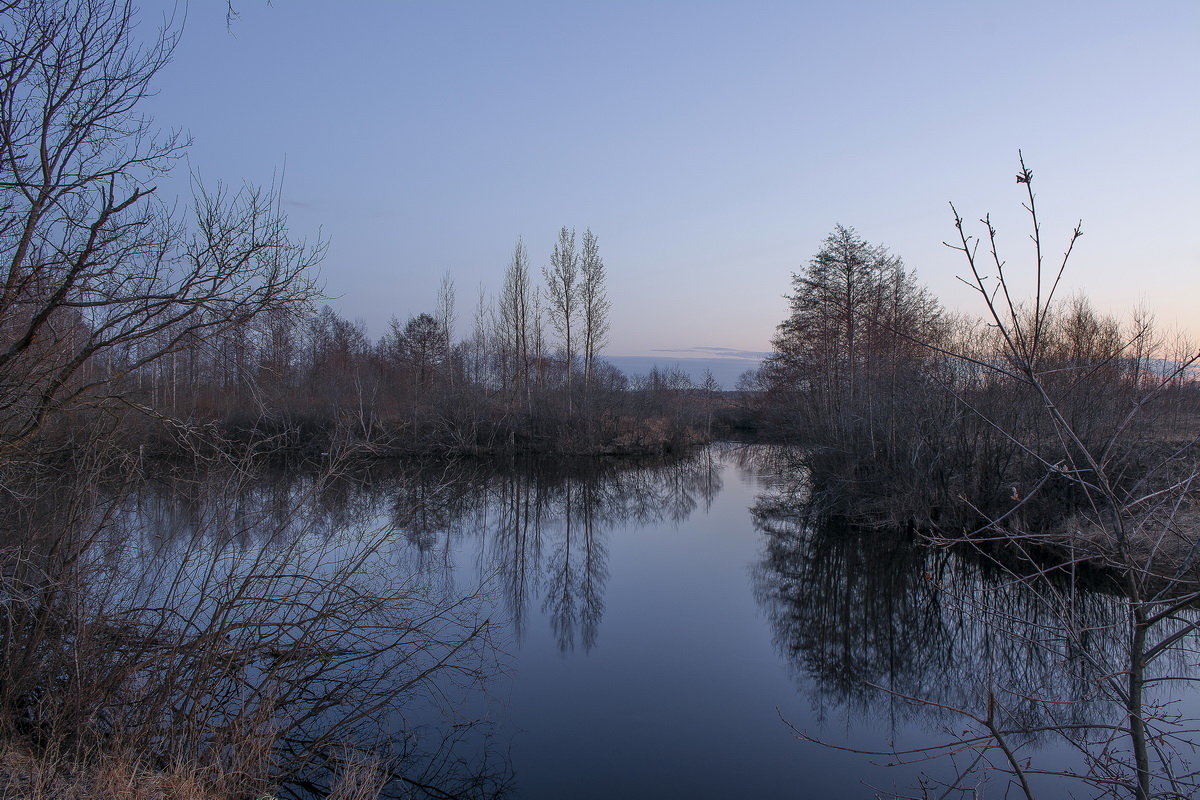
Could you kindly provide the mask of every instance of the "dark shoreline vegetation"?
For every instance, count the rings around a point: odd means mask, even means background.
[[[793,276],[792,315],[778,328],[774,354],[756,377],[756,417],[772,437],[804,446],[799,463],[814,502],[828,515],[855,525],[914,528],[936,543],[965,542],[1051,553],[1053,559],[1072,551],[1063,567],[1107,570],[1123,583],[1132,569],[1180,591],[1193,591],[1200,577],[1193,552],[1200,401],[1195,344],[1161,332],[1143,311],[1126,323],[1095,311],[1083,295],[1060,301],[1051,289],[1031,307],[1008,296],[1010,276],[1001,269],[986,277],[975,262],[978,243],[963,232],[962,244],[989,314],[981,319],[946,314],[896,257],[840,226],[805,270]],[[1037,264],[1037,283],[1057,286],[1067,259],[1048,279]],[[1022,166],[1021,181],[1030,187],[1033,175]],[[994,249],[996,234],[984,220]]]
[[[840,536],[915,537],[932,550],[955,548],[1064,616],[1040,647],[1077,649],[1096,690],[1085,702],[1116,704],[1119,721],[1099,726],[1062,722],[1050,699],[1001,678],[953,709],[971,728],[949,746],[984,757],[946,783],[963,794],[976,768],[1000,771],[1030,798],[1037,770],[1014,755],[1032,717],[1084,754],[1085,770],[1068,776],[1102,796],[1186,797],[1198,784],[1187,726],[1166,720],[1157,666],[1194,659],[1200,582],[1200,398],[1195,345],[1161,331],[1144,311],[1123,322],[1058,288],[1079,229],[1058,261],[1044,255],[1030,172],[1022,160],[1017,177],[1033,230],[1032,267],[1021,276],[1000,257],[997,232],[985,217],[979,241],[954,211],[967,284],[978,290],[982,318],[947,313],[896,256],[840,225],[793,279],[790,316],[778,327],[773,356],[732,390],[667,369],[630,379],[602,359],[610,327],[605,264],[593,232],[561,228],[538,283],[519,239],[493,297],[481,296],[465,338],[455,341],[455,287],[448,275],[431,312],[393,323],[378,341],[324,305],[315,272],[325,249],[290,234],[278,189],[195,187],[191,205],[182,211],[156,197],[152,180],[176,167],[187,143],[157,132],[137,108],[170,56],[178,31],[141,43],[131,6],[112,0],[15,0],[0,19],[0,244],[8,271],[0,295],[0,791],[33,799],[117,794],[116,785],[143,785],[132,797],[258,797],[278,791],[339,796],[495,797],[511,788],[507,764],[458,762],[450,743],[395,721],[411,709],[453,704],[452,687],[484,682],[496,659],[495,622],[482,614],[478,594],[455,594],[418,571],[403,581],[372,569],[395,529],[440,529],[425,500],[471,483],[470,470],[578,473],[653,467],[686,491],[653,494],[631,516],[690,512],[702,474],[689,467],[711,442],[739,438],[779,445],[759,457],[781,485],[754,508],[772,550],[796,574],[813,568],[800,554]],[[345,511],[336,527],[301,510],[375,479],[400,486],[387,523]],[[228,502],[196,502],[184,536],[168,537],[134,507],[154,480]],[[1106,653],[1088,651],[1096,631],[1070,616],[1085,588],[1121,599],[1105,626]],[[241,498],[270,492],[255,482],[273,468],[301,477],[245,518]],[[764,593],[794,591],[782,572]],[[464,721],[449,738],[474,736],[476,725]],[[1123,647],[1121,665],[1106,671],[1101,662]],[[405,735],[385,742],[383,718]]]

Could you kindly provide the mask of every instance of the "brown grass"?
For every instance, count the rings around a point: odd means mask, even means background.
[[[270,792],[247,793],[245,787],[233,787],[219,777],[215,780],[203,770],[174,767],[166,770],[154,770],[135,754],[107,754],[91,763],[59,755],[36,756],[27,749],[9,744],[0,746],[0,800],[273,800]],[[368,754],[342,758],[327,800],[376,800],[384,788],[388,773],[379,759]]]
[[[93,765],[55,755],[36,756],[12,744],[0,749],[0,798],[19,800],[231,800],[231,794],[206,784],[198,772],[182,770],[154,771],[132,754],[110,754]]]

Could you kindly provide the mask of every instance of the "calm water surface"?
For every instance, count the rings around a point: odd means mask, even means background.
[[[1064,700],[1074,715],[1112,717],[1090,690],[1089,663],[1044,622],[1052,616],[1036,593],[1011,586],[974,559],[915,547],[900,533],[825,529],[798,513],[805,488],[793,475],[782,475],[760,449],[716,445],[691,460],[651,466],[459,466],[364,474],[308,496],[305,476],[279,476],[225,502],[247,518],[244,547],[278,546],[279,531],[256,541],[255,526],[271,527],[272,511],[304,502],[303,536],[351,549],[356,537],[379,536],[385,544],[363,567],[379,580],[412,581],[443,597],[471,596],[470,611],[494,625],[483,681],[431,694],[437,701],[387,717],[393,729],[423,725],[472,729],[455,747],[453,759],[503,772],[493,785],[518,798],[741,798],[874,797],[878,791],[910,794],[923,773],[946,778],[953,761],[888,768],[888,760],[835,749],[907,749],[942,742],[963,725],[952,713],[905,697],[978,710],[988,687],[1016,685]],[[136,514],[163,530],[196,528],[203,500],[173,488],[140,498]],[[1070,764],[1068,752],[1051,734],[1022,737],[1021,755],[1056,768]],[[1080,593],[1076,613],[1099,630],[1113,621],[1119,602],[1108,595]],[[1091,644],[1104,663],[1119,663],[1121,644],[1098,633]],[[1006,778],[983,784],[984,796],[1005,796]],[[832,747],[801,741],[793,728],[817,736]],[[1191,694],[1182,710],[1197,711]]]
[[[832,796],[854,790],[864,775],[862,758],[799,743],[780,715],[799,727],[826,730],[841,741],[848,727],[859,728],[858,715],[832,706],[805,680],[780,647],[774,607],[764,607],[763,579],[765,544],[749,513],[764,485],[752,469],[741,469],[712,453],[713,459],[656,471],[638,487],[651,492],[651,501],[603,509],[591,530],[577,520],[568,530],[564,495],[580,489],[567,481],[557,487],[555,506],[529,544],[522,593],[510,592],[497,610],[510,624],[511,675],[497,689],[499,726],[509,737],[520,797],[762,797]],[[510,520],[498,508],[484,534],[463,539],[453,558],[461,581],[485,578],[512,547]]]

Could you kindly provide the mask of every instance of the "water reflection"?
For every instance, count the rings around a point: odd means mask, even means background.
[[[863,719],[890,720],[894,733],[903,721],[945,733],[945,746],[908,754],[908,760],[957,753],[980,756],[970,767],[955,766],[940,782],[940,790],[974,791],[979,772],[991,767],[1032,785],[1047,775],[1080,780],[1102,794],[1118,793],[1133,780],[1128,728],[1131,665],[1140,654],[1130,648],[1131,606],[1122,596],[1086,586],[1082,578],[1062,570],[1045,573],[1032,561],[1017,570],[998,552],[922,547],[911,532],[856,527],[831,517],[809,493],[802,470],[774,455],[758,468],[777,477],[766,481],[753,510],[755,525],[765,536],[765,555],[753,572],[756,597],[771,621],[776,647],[819,710],[842,706]],[[1158,763],[1155,785],[1173,797],[1197,788],[1187,755],[1196,744],[1191,720],[1179,716],[1178,703],[1196,669],[1194,638],[1187,629],[1200,615],[1186,612],[1159,633],[1164,641],[1180,634],[1175,648],[1165,650],[1145,686]],[[1059,747],[1048,763],[1038,763],[1041,748]]]
[[[488,745],[487,709],[471,705],[500,666],[490,640],[493,626],[507,623],[519,641],[533,617],[546,622],[561,652],[596,648],[605,608],[609,536],[615,528],[684,520],[698,508],[708,508],[721,488],[719,465],[709,451],[690,459],[634,467],[613,463],[459,463],[375,465],[357,472],[282,470],[184,472],[147,482],[119,502],[92,580],[106,595],[92,600],[153,635],[129,639],[120,655],[141,670],[134,683],[155,687],[124,711],[127,725],[147,730],[184,711],[195,752],[246,752],[247,731],[270,729],[271,743],[257,748],[255,758],[270,758],[288,779],[283,792],[302,797],[328,792],[347,753],[388,754],[372,768],[386,772],[385,795],[405,796],[424,786],[432,796],[499,797],[510,784],[509,767]],[[456,559],[464,550],[474,553],[474,574],[464,573]]]
[[[618,463],[575,462],[461,463],[400,470],[375,469],[358,477],[357,492],[341,497],[341,507],[329,507],[331,530],[354,519],[386,517],[389,528],[403,536],[415,551],[417,569],[447,578],[456,538],[475,537],[482,539],[475,551],[477,576],[500,591],[514,632],[523,637],[533,607],[547,619],[562,652],[593,649],[597,642],[608,575],[607,537],[614,528],[644,526],[667,520],[681,523],[699,508],[707,509],[722,488],[720,466],[713,450],[690,458],[635,466]]]
[[[683,521],[702,503],[706,508],[721,488],[720,472],[711,452],[695,458],[637,469],[608,468],[534,469],[490,477],[474,496],[481,501],[472,527],[488,539],[477,553],[480,573],[494,572],[503,586],[508,612],[518,636],[524,633],[530,604],[539,601],[563,653],[574,649],[577,643],[586,651],[595,647],[604,607],[605,584],[608,578],[606,538],[611,529],[623,526],[643,526],[665,520]]]
[[[688,459],[639,465],[589,462],[469,462],[379,465],[333,476],[294,470],[178,476],[143,486],[122,509],[131,546],[112,554],[113,584],[145,609],[168,609],[194,620],[224,614],[216,629],[260,655],[237,678],[199,699],[217,722],[230,693],[271,700],[272,713],[295,721],[279,751],[297,763],[321,748],[329,757],[297,775],[295,796],[327,789],[338,748],[385,749],[405,765],[390,791],[401,797],[418,783],[463,796],[498,797],[510,789],[513,776],[494,741],[489,709],[471,686],[492,682],[525,640],[549,636],[553,651],[605,657],[605,613],[628,598],[610,596],[609,583],[630,567],[628,542],[663,524],[689,530],[710,513],[730,474],[757,487],[751,516],[732,516],[727,537],[756,537],[760,545],[749,588],[794,684],[822,716],[846,708],[869,729],[947,731],[956,743],[980,733],[963,714],[993,708],[995,727],[1021,758],[1035,758],[1063,745],[1102,757],[1055,758],[1053,767],[1120,776],[1126,757],[1109,729],[1123,720],[1122,686],[1130,656],[1126,608],[1121,597],[1058,578],[1027,580],[989,562],[987,555],[921,547],[905,532],[853,529],[825,515],[783,450],[727,447],[707,449]],[[747,619],[689,619],[703,645],[696,649],[726,681],[740,681],[742,662],[711,653],[711,643],[737,639]],[[698,578],[685,563],[697,543],[684,537],[662,540],[647,573],[669,593]],[[285,645],[298,628],[326,643],[299,660]],[[1158,664],[1159,674],[1190,675],[1195,658],[1179,650]],[[691,665],[693,640],[680,635],[678,655],[638,651],[636,656]],[[631,685],[596,688],[597,703],[639,691],[650,702],[656,690]],[[505,628],[507,657],[490,647],[495,625]],[[788,699],[772,696],[763,724],[779,727],[772,708]],[[203,587],[251,588],[231,599]],[[676,631],[655,632],[644,648],[675,637]],[[997,754],[971,738],[985,765]]]
[[[861,531],[834,524],[814,525],[803,517],[779,520],[760,510],[757,519],[767,538],[767,556],[755,572],[756,593],[772,621],[778,647],[805,683],[813,681],[820,699],[849,704],[865,713],[889,698],[874,687],[959,707],[970,702],[980,681],[995,681],[997,675],[1028,687],[1041,686],[1067,699],[1085,701],[1090,681],[1098,678],[1061,666],[1082,663],[1068,653],[1068,642],[1052,630],[1053,615],[1037,594],[993,579],[981,564],[965,561],[958,554],[915,547],[911,536],[896,531]],[[1076,611],[1091,629],[1111,632],[1112,604],[1090,595],[1078,597]],[[1110,651],[1120,645],[1111,636],[1092,644]]]
[[[366,530],[388,532],[388,544],[410,569],[440,581],[452,580],[451,559],[457,538],[479,537],[484,545],[476,549],[477,575],[499,584],[515,631],[523,632],[533,603],[547,616],[562,650],[595,647],[608,577],[606,538],[614,528],[644,526],[664,521],[682,522],[699,508],[708,509],[723,486],[717,454],[710,450],[688,459],[635,466],[617,463],[575,462],[408,464],[375,467],[327,481],[293,471],[261,473],[232,491],[221,476],[161,481],[139,493],[129,512],[152,550],[163,556],[170,544],[224,532],[225,544],[264,546],[294,540],[301,534],[313,540],[336,540]],[[213,523],[213,506],[230,519],[219,525]]]
[[[119,639],[118,657],[130,666],[107,704],[120,718],[120,728],[148,737],[147,756],[185,757],[231,774],[271,775],[283,780],[280,795],[303,798],[327,795],[340,780],[367,781],[385,797],[498,797],[512,780],[509,766],[484,745],[488,732],[483,720],[463,715],[463,698],[493,677],[498,665],[479,587],[458,588],[411,560],[412,544],[375,520],[376,503],[351,480],[327,474],[210,471],[178,475],[140,487],[122,501],[105,534],[106,547],[90,573],[96,616],[119,620],[129,634]],[[420,530],[428,518],[425,509],[411,508],[406,529]]]

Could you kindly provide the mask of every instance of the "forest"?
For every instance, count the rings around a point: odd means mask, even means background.
[[[459,292],[449,273],[426,313],[392,321],[378,340],[330,306],[318,277],[326,243],[299,237],[289,228],[281,187],[208,185],[193,171],[190,202],[178,206],[158,195],[155,182],[182,170],[187,138],[159,130],[141,110],[180,33],[144,39],[131,6],[118,0],[11,0],[0,4],[0,573],[0,734],[21,757],[85,772],[119,752],[140,775],[193,776],[200,796],[251,796],[278,781],[277,738],[259,737],[277,700],[322,689],[351,705],[351,721],[487,650],[489,622],[473,618],[461,601],[438,597],[416,613],[410,588],[359,584],[347,556],[300,588],[290,582],[292,550],[215,575],[188,574],[199,595],[160,597],[153,581],[117,591],[120,556],[154,538],[121,532],[127,502],[148,475],[223,486],[233,497],[263,465],[302,464],[320,494],[364,462],[402,471],[443,458],[511,464],[522,458],[615,460],[687,458],[713,440],[780,444],[777,470],[797,483],[789,501],[809,515],[861,530],[906,530],[928,546],[970,548],[1022,581],[1090,581],[1127,600],[1130,666],[1112,680],[1126,717],[1111,737],[1129,742],[1128,770],[1112,780],[1132,797],[1150,798],[1161,784],[1195,779],[1167,771],[1146,692],[1148,668],[1197,629],[1190,612],[1199,599],[1200,350],[1141,310],[1119,318],[1059,288],[1082,228],[1053,243],[1041,231],[1032,172],[1021,158],[1016,177],[1035,249],[1032,263],[1008,265],[1004,235],[986,217],[975,226],[953,210],[948,223],[979,313],[947,311],[896,254],[839,225],[791,278],[789,315],[777,326],[771,358],[731,389],[668,369],[627,377],[605,360],[611,305],[599,235],[563,225],[542,260],[518,238],[490,293],[481,291],[469,319],[459,319]],[[440,624],[404,643],[354,633],[364,607],[375,620],[412,613]],[[393,686],[356,686],[342,671],[358,659],[394,657],[413,648]],[[468,779],[442,794],[407,772],[406,787],[430,797],[484,795],[490,788]],[[215,511],[209,535],[238,537],[238,523]],[[349,787],[363,762],[327,755],[322,770],[337,761]],[[988,717],[988,745],[1006,752],[1009,732]],[[1004,766],[1032,797],[1024,765],[1012,758]],[[275,528],[292,525],[285,502]],[[43,787],[38,797],[78,796]],[[231,696],[254,697],[231,711]]]

